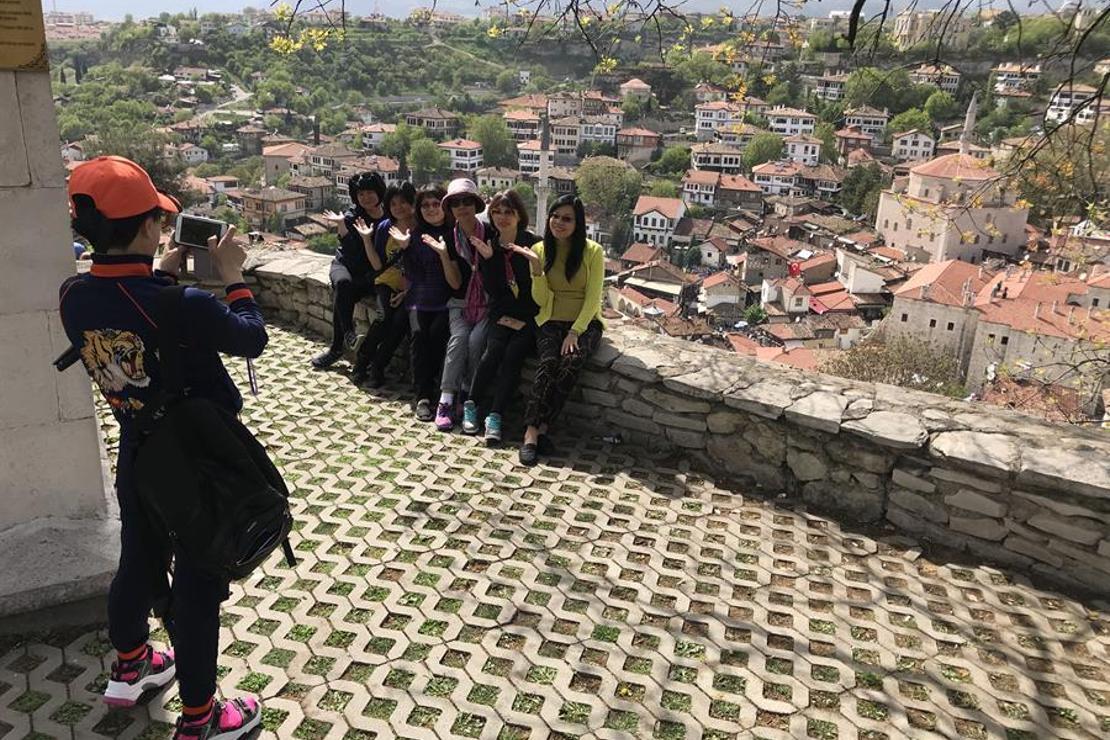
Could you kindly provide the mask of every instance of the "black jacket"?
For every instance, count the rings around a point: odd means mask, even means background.
[[[532,283],[530,266],[527,259],[517,253],[506,251],[500,243],[500,239],[495,230],[489,242],[494,249],[494,255],[489,259],[480,259],[479,268],[489,299],[489,313],[491,321],[496,321],[504,315],[532,324],[539,309],[532,297]],[[532,246],[540,239],[530,232],[518,232],[517,241],[521,246]],[[506,268],[506,258],[517,288],[515,294],[510,283]]]

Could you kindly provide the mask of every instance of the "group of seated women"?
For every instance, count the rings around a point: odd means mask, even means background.
[[[603,326],[601,316],[604,257],[601,246],[587,237],[583,203],[569,194],[556,199],[548,208],[541,235],[529,230],[529,213],[515,190],[500,191],[486,203],[471,179],[454,179],[447,188],[429,187],[418,190],[409,182],[387,187],[378,175],[365,172],[349,181],[352,206],[345,214],[325,213],[337,226],[340,245],[330,271],[334,295],[332,343],[311,362],[320,369],[334,365],[347,349],[355,352],[353,375],[356,383],[379,387],[385,383],[387,367],[401,343],[409,337],[416,418],[446,432],[460,425],[464,434],[483,434],[488,445],[502,440],[502,414],[518,392],[522,364],[532,353],[538,354],[538,366],[527,401],[524,438],[519,453],[521,463],[531,466],[554,449],[547,432],[572,391],[579,371],[601,340]],[[357,335],[353,315],[355,303],[372,295],[377,301],[376,317],[364,338]]]

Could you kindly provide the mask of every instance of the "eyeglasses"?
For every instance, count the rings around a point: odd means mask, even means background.
[[[422,202],[420,206],[421,210],[428,209],[432,209],[437,210],[441,209],[441,204],[439,201],[431,200]]]
[[[562,215],[552,214],[549,218],[550,221],[562,223],[567,224],[572,224],[576,221],[575,217]]]

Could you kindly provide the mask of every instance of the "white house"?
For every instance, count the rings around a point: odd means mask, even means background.
[[[991,70],[994,77],[994,88],[996,92],[1002,92],[1018,90],[1027,90],[1033,86],[1040,77],[1042,70],[1041,64],[1026,64],[1011,62],[1005,62],[998,65]]]
[[[870,134],[875,137],[881,137],[890,119],[889,112],[885,109],[881,111],[869,106],[859,106],[845,111],[845,127],[857,127],[860,131]]]
[[[1045,113],[1045,120],[1054,123],[1059,123],[1068,119],[1072,114],[1074,108],[1081,108],[1080,112],[1076,114],[1073,120],[1077,123],[1089,123],[1093,122],[1096,110],[1094,101],[1098,93],[1097,89],[1089,85],[1074,83],[1065,83],[1056,89],[1050,101],[1049,106]]]
[[[737,277],[730,271],[723,271],[712,274],[703,280],[699,294],[699,305],[706,310],[712,310],[724,305],[729,305],[743,307],[746,300],[746,291]]]
[[[805,111],[783,106],[770,109],[766,114],[770,130],[782,136],[791,136],[804,133],[809,134],[813,133],[817,119],[815,115]]]
[[[676,227],[686,211],[686,205],[681,199],[647,196],[639,196],[633,211],[634,240],[660,247],[669,247],[673,238]]]
[[[652,93],[652,89],[650,85],[643,81],[637,78],[633,78],[619,86],[621,100],[633,99],[641,102],[645,102],[651,99]]]
[[[743,169],[743,150],[732,145],[710,142],[694,144],[691,148],[691,166],[697,170],[706,170],[734,174],[740,173]]]
[[[816,79],[814,89],[814,95],[821,99],[831,101],[838,101],[843,99],[845,94],[845,87],[848,76],[847,74],[826,74]]]
[[[513,169],[498,167],[483,167],[476,170],[477,184],[480,188],[487,188],[499,191],[505,190],[513,187],[520,178],[520,173]]]
[[[554,167],[554,150],[550,149],[541,151],[541,142],[536,140],[518,143],[518,168],[522,175],[534,175],[539,172],[541,164],[541,156],[546,159],[548,167]]]
[[[714,100],[709,102],[701,103],[695,106],[695,133],[698,139],[703,141],[713,138],[714,133],[721,127],[741,122],[742,118],[742,112],[740,106],[724,100]]]
[[[933,158],[936,147],[936,143],[932,136],[916,128],[908,131],[894,134],[892,141],[892,154],[899,161],[916,161]]]
[[[821,140],[813,136],[805,134],[799,134],[784,138],[786,158],[797,163],[807,165],[816,165],[819,161],[822,144]]]
[[[761,189],[765,195],[774,195],[791,194],[795,187],[798,174],[803,166],[794,162],[786,161],[768,162],[754,167],[752,171],[753,175],[752,179]]]
[[[396,124],[382,123],[371,123],[361,127],[363,149],[378,151],[384,140],[385,136],[396,131]]]
[[[923,64],[910,73],[910,80],[916,84],[931,84],[946,92],[955,95],[960,84],[961,74],[948,64],[937,65]]]
[[[458,138],[443,142],[437,146],[448,152],[450,159],[450,167],[453,172],[472,172],[483,166],[483,154],[482,145],[476,141]]]

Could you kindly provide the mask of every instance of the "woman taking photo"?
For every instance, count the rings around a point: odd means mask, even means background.
[[[353,315],[355,305],[360,299],[372,294],[374,274],[364,242],[353,226],[361,218],[371,229],[386,216],[383,205],[387,187],[379,174],[366,172],[353,176],[348,183],[351,207],[344,215],[325,210],[323,216],[337,225],[339,246],[330,270],[330,280],[333,290],[333,335],[330,347],[310,361],[314,368],[323,369],[332,366],[342,355],[344,348],[354,349],[357,343]]]
[[[470,387],[469,398],[464,405],[462,427],[465,434],[477,434],[480,430],[479,420],[484,418],[485,439],[488,446],[500,443],[502,436],[502,412],[517,392],[523,362],[535,349],[535,318],[538,308],[532,296],[532,282],[528,259],[509,247],[514,244],[533,245],[539,238],[528,230],[528,213],[520,196],[514,189],[495,194],[490,202],[489,213],[494,230],[489,242],[472,237],[472,245],[480,256],[479,268],[489,299],[489,327],[486,346]]]
[[[442,200],[446,193],[441,187],[421,190],[416,197],[416,231],[409,234],[396,227],[390,230],[390,236],[407,245],[403,248],[402,267],[408,285],[405,300],[410,319],[413,381],[417,401],[416,416],[421,422],[434,420],[435,379],[442,367],[449,333],[448,299],[463,285],[453,244],[449,242],[449,232],[442,206]]]
[[[549,208],[544,239],[531,248],[515,245],[510,248],[530,261],[532,294],[538,306],[536,341],[539,361],[526,416],[527,429],[518,457],[523,465],[535,465],[539,455],[548,455],[554,452],[547,432],[572,391],[577,377],[587,358],[598,346],[602,333],[601,309],[604,272],[604,254],[601,245],[587,239],[584,206],[576,196],[564,195],[555,200]]]
[[[359,386],[369,378],[371,387],[378,388],[385,383],[385,372],[398,346],[409,333],[409,317],[404,308],[405,284],[399,263],[407,242],[396,238],[390,233],[394,228],[403,233],[410,233],[415,226],[415,209],[416,191],[412,184],[407,182],[397,186],[389,186],[385,200],[388,217],[382,220],[376,229],[372,228],[360,218],[353,226],[364,242],[371,266],[377,275],[374,284],[378,300],[379,317],[359,347],[353,370],[353,381]]]
[[[469,388],[483,350],[488,327],[487,314],[487,297],[478,265],[479,257],[471,239],[485,241],[487,226],[476,217],[486,208],[473,181],[459,177],[450,183],[443,204],[447,222],[451,227],[448,237],[458,257],[461,283],[448,302],[450,329],[441,382],[441,392],[435,418],[436,427],[441,431],[451,431],[458,417],[456,403],[461,404],[460,392]]]

